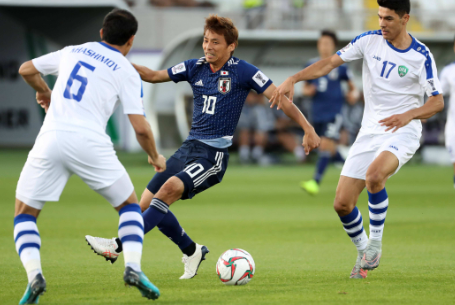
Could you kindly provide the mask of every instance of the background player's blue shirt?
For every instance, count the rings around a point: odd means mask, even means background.
[[[169,76],[175,82],[186,81],[192,86],[194,105],[192,126],[187,140],[196,139],[216,147],[227,147],[231,145],[231,140],[239,120],[242,108],[249,92],[252,89],[259,93],[263,93],[270,85],[273,82],[256,67],[244,61],[232,56],[221,69],[215,72],[211,70],[210,64],[206,62],[204,57],[200,59],[191,59],[177,65],[168,69]]]
[[[341,113],[342,106],[345,101],[344,94],[341,85],[341,81],[347,81],[351,79],[347,65],[341,65],[333,70],[327,75],[314,80],[306,81],[310,84],[317,86],[317,92],[312,98],[312,121],[318,123],[325,122],[329,122],[333,120],[337,114]],[[316,62],[319,58],[310,60],[307,64],[306,67]]]

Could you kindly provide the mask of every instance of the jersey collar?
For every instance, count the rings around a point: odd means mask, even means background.
[[[399,49],[395,47],[387,40],[386,41],[389,46],[394,50],[400,53],[404,53],[408,52],[412,48],[416,41],[414,37],[410,34],[409,33],[410,37],[411,35],[412,41],[410,45],[407,49],[403,50]]]
[[[212,74],[213,73],[218,73],[224,69],[225,69],[226,65],[228,65],[229,61],[232,59],[233,59],[232,55],[226,62],[219,70],[215,71],[214,72],[209,62],[209,68]]]
[[[117,52],[120,53],[121,53],[119,50],[103,42],[99,42],[100,44],[107,48]]]

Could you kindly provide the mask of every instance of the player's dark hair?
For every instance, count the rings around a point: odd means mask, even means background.
[[[206,19],[204,30],[204,36],[207,30],[209,30],[218,34],[223,35],[228,45],[230,45],[234,43],[237,48],[238,44],[238,30],[230,18],[222,17],[215,15],[210,15]],[[233,55],[234,51],[230,54]]]
[[[138,23],[136,19],[129,11],[120,9],[114,9],[105,16],[103,23],[103,35],[102,40],[114,45],[122,46],[134,35],[136,34],[138,27]]]
[[[328,30],[323,30],[321,33],[321,37],[326,36],[332,38],[333,41],[335,45],[335,48],[338,44],[338,39],[336,33],[332,31]]]
[[[380,7],[384,7],[395,11],[400,17],[401,19],[405,13],[409,14],[411,9],[410,0],[377,0],[377,2]]]

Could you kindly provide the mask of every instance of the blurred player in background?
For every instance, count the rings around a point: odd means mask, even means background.
[[[342,107],[346,99],[352,106],[357,100],[359,94],[352,80],[352,75],[346,64],[344,64],[334,69],[328,74],[317,79],[306,81],[303,88],[303,94],[312,97],[312,122],[316,132],[321,138],[321,144],[318,150],[319,155],[313,179],[308,181],[301,182],[301,187],[311,195],[316,195],[319,191],[319,185],[330,162],[339,162],[343,163],[344,159],[337,149],[337,144],[340,138],[340,130],[343,125]],[[312,59],[306,66],[307,67],[319,60],[328,58],[335,53],[338,42],[336,34],[330,31],[323,30],[317,44],[319,54],[319,58]],[[345,98],[342,86],[343,81],[347,82],[349,89]]]
[[[230,19],[212,15],[207,18],[204,28],[203,49],[205,57],[187,60],[166,70],[154,71],[143,66],[135,66],[144,81],[153,83],[186,81],[192,86],[194,100],[193,120],[189,136],[175,154],[168,159],[166,171],[156,174],[143,192],[140,203],[143,213],[145,234],[158,225],[159,230],[173,241],[183,253],[184,273],[179,279],[190,279],[196,275],[200,264],[209,251],[206,246],[194,243],[180,225],[173,213],[169,210],[169,206],[180,199],[191,199],[196,195],[221,182],[228,165],[228,148],[232,143],[232,138],[240,116],[243,105],[251,89],[270,99],[276,88],[270,79],[255,66],[232,56],[238,43],[238,31]],[[282,110],[305,130],[303,145],[307,153],[319,145],[320,139],[299,109],[290,102],[282,104]],[[115,238],[110,240],[86,235],[87,240],[97,254],[101,255],[114,262],[122,248],[122,241]]]
[[[453,163],[454,173],[453,182],[454,180],[454,189],[455,187],[455,61],[445,67],[441,72],[440,79],[443,92],[450,96],[449,107],[447,113],[447,120],[445,130],[445,143],[450,155],[451,161]],[[455,41],[454,43],[454,53],[455,51]]]
[[[388,197],[385,187],[388,178],[397,173],[402,166],[409,161],[419,147],[422,130],[421,119],[426,119],[443,110],[444,104],[441,88],[433,56],[428,48],[414,37],[407,33],[406,26],[410,18],[410,0],[378,0],[379,7],[378,11],[380,30],[366,32],[358,36],[336,54],[328,58],[321,60],[292,76],[279,86],[272,99],[272,104],[283,103],[281,99],[286,93],[292,101],[295,83],[301,81],[315,79],[327,74],[344,63],[363,58],[363,83],[365,102],[365,110],[361,129],[344,165],[337,188],[334,206],[347,233],[358,250],[357,259],[350,278],[365,278],[368,270],[372,270],[378,267],[381,259],[383,230],[388,206]],[[356,205],[359,195],[366,186],[369,200],[370,232],[369,239],[364,230],[362,217]],[[424,98],[425,91],[429,97],[424,105]]]
[[[267,145],[268,139],[268,132],[274,129],[275,121],[274,115],[266,105],[263,95],[251,91],[247,97],[245,104],[243,107],[239,122],[237,127],[239,131],[239,154],[240,162],[244,164],[254,161],[261,165],[267,165],[270,161],[264,153],[265,146]],[[250,146],[251,142],[251,135],[253,135],[254,148],[251,150]]]
[[[107,122],[118,104],[122,104],[124,113],[128,115],[140,144],[149,156],[149,161],[159,172],[166,169],[165,158],[157,152],[151,128],[145,118],[142,102],[142,88],[140,77],[131,64],[125,57],[131,49],[138,26],[137,19],[126,10],[114,10],[106,16],[100,33],[102,42],[91,42],[76,46],[70,46],[27,62],[22,65],[19,72],[27,83],[37,91],[36,96],[38,103],[48,112],[43,125],[21,173],[16,192],[16,203],[14,223],[14,234],[16,249],[27,272],[29,283],[20,304],[37,304],[40,295],[45,291],[46,283],[42,273],[40,257],[41,240],[36,223],[37,218],[46,201],[58,201],[61,194],[70,176],[74,174],[79,176],[87,185],[105,198],[119,213],[119,236],[123,244],[125,263],[124,280],[126,284],[136,286],[144,297],[155,299],[159,297],[159,291],[141,271],[142,242],[144,233],[142,216],[133,185],[125,169],[118,159],[109,136],[105,132]],[[59,75],[52,92],[45,82],[40,73]]]

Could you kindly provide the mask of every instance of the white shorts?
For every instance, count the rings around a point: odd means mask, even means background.
[[[46,201],[58,201],[61,194],[70,176],[75,173],[93,190],[97,192],[110,202],[112,206],[116,207],[125,202],[135,189],[125,169],[118,159],[112,145],[111,141],[107,138],[92,132],[57,131],[53,130],[39,134],[34,146],[29,155],[20,176],[16,191],[16,198],[37,209],[41,209]]]
[[[342,170],[341,175],[357,179],[366,180],[366,173],[370,165],[381,152],[388,151],[392,153],[397,157],[399,164],[397,169],[394,174],[396,174],[402,166],[410,160],[420,146],[420,139],[414,135],[408,134],[382,134],[376,135],[359,133],[357,138],[350,150],[347,158]]]
[[[450,155],[450,161],[455,164],[455,124],[451,124],[450,122],[447,122],[445,130],[445,142],[446,148],[447,148]]]

